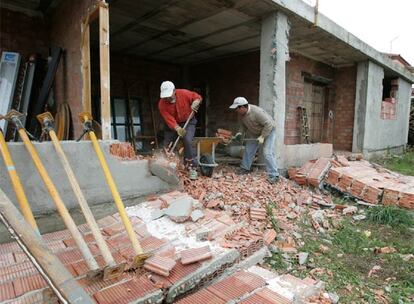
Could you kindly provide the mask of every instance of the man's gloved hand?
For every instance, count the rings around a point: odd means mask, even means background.
[[[242,135],[243,134],[239,132],[237,133],[232,137],[232,141],[241,141]]]
[[[184,137],[186,133],[186,130],[183,128],[179,126],[176,126],[175,129],[179,137]]]
[[[265,139],[264,136],[260,135],[257,139],[258,143],[262,145],[263,144]]]
[[[201,102],[199,99],[197,99],[193,101],[191,105],[191,109],[195,112],[197,112],[200,106]]]

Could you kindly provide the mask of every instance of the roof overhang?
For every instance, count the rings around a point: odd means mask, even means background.
[[[274,4],[276,9],[281,10],[293,18],[291,34],[291,50],[297,48],[305,53],[310,52],[310,48],[315,47],[313,51],[322,53],[322,57],[330,55],[323,52],[324,50],[335,49],[332,53],[334,57],[337,53],[341,57],[355,57],[356,61],[367,59],[372,61],[383,67],[388,75],[401,77],[414,84],[414,75],[407,69],[396,63],[387,56],[367,44],[322,14],[318,13],[316,25],[315,22],[315,9],[301,0],[262,0]],[[305,23],[305,27],[297,27]],[[302,34],[297,34],[298,31],[304,33]],[[309,45],[308,52],[305,48]],[[327,60],[322,58],[325,62]],[[299,35],[299,38],[295,36]]]

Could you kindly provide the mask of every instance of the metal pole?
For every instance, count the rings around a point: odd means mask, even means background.
[[[78,284],[65,267],[56,256],[51,253],[39,235],[37,235],[30,225],[26,222],[22,215],[0,188],[0,219],[5,225],[8,230],[16,240],[19,245],[28,256],[47,283],[62,303],[79,304],[79,303],[90,304],[96,303],[90,297]]]

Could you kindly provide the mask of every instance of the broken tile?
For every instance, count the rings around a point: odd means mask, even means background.
[[[277,235],[276,231],[273,229],[267,229],[263,234],[263,240],[265,245],[268,246],[273,242]]]

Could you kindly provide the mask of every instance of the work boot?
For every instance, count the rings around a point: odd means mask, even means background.
[[[197,180],[198,178],[198,172],[194,169],[190,168],[188,171],[188,176],[190,180]]]
[[[250,171],[240,167],[236,170],[236,174],[239,175],[245,175],[250,173]]]
[[[272,177],[268,177],[268,179],[267,179],[270,184],[274,184],[279,182],[280,178],[279,176],[274,176]]]

